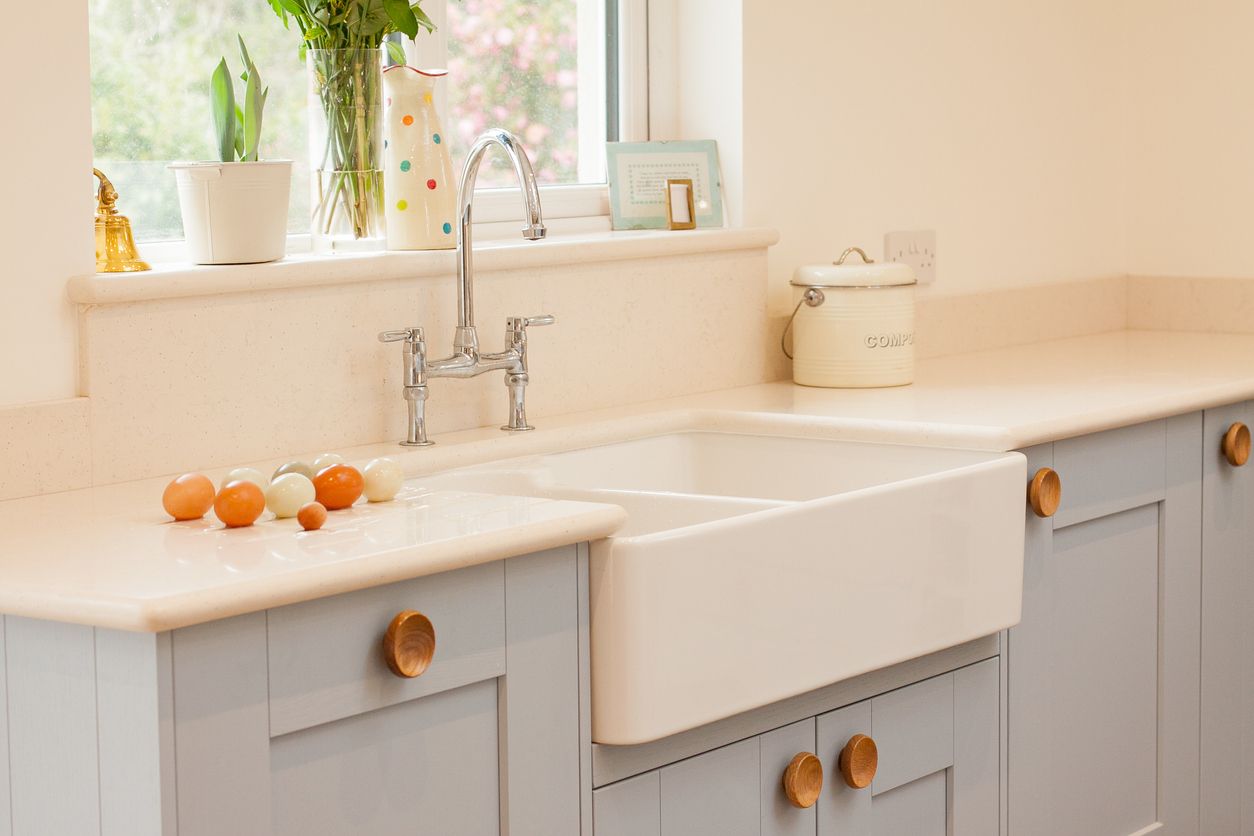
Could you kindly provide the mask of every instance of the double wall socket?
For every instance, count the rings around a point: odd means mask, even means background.
[[[889,232],[884,235],[884,256],[886,261],[907,263],[912,267],[920,284],[930,284],[936,280],[936,232],[931,230]]]

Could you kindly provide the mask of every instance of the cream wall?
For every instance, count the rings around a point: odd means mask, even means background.
[[[858,244],[879,256],[885,231],[931,227],[938,233],[938,282],[924,293],[951,295],[1121,274],[1126,270],[1123,210],[1126,98],[1123,94],[1124,3],[1075,0],[1036,3],[984,0],[938,3],[921,0],[813,0],[806,2],[743,0],[744,134],[732,142],[743,146],[744,223],[779,228],[782,242],[771,251],[772,306],[776,315],[787,308],[787,281],[798,264],[828,262],[847,245]]]
[[[0,406],[70,397],[76,394],[75,313],[64,294],[67,277],[93,270],[90,113],[87,14],[74,14],[61,3],[7,3],[4,24],[0,29],[0,74],[9,80],[5,93],[6,126],[0,133],[0,159],[5,160],[3,198],[0,202],[0,373]]]
[[[1129,34],[1128,81],[1132,104],[1128,156],[1131,173],[1128,190],[1128,272],[1134,275],[1176,275],[1194,277],[1254,277],[1254,93],[1254,51],[1249,42],[1254,29],[1254,5],[1247,0],[1205,0],[1183,3],[1173,0],[1141,0],[1128,16]]]

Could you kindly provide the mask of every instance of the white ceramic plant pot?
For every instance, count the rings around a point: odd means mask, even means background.
[[[169,165],[176,175],[185,237],[192,260],[199,264],[229,264],[267,262],[282,258],[285,252],[292,160],[252,162],[180,162]]]

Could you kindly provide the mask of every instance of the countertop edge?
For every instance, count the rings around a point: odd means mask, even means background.
[[[529,523],[494,532],[482,533],[387,552],[308,570],[292,577],[281,592],[264,589],[273,583],[273,578],[262,578],[217,590],[212,594],[194,592],[151,600],[85,598],[68,594],[50,603],[47,593],[40,593],[37,604],[21,591],[0,588],[0,614],[132,632],[159,633],[416,578],[603,538],[617,530],[628,518],[620,506],[602,505],[555,521]]]

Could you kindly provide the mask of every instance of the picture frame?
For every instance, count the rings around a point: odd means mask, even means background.
[[[696,215],[693,182],[689,177],[680,179],[669,179],[665,181],[668,227],[672,230],[696,229]]]
[[[612,227],[618,230],[669,229],[670,222],[667,180],[691,180],[694,212],[694,226],[700,228],[724,226],[724,209],[717,143],[713,140],[684,140],[679,141],[621,142],[606,143]]]

